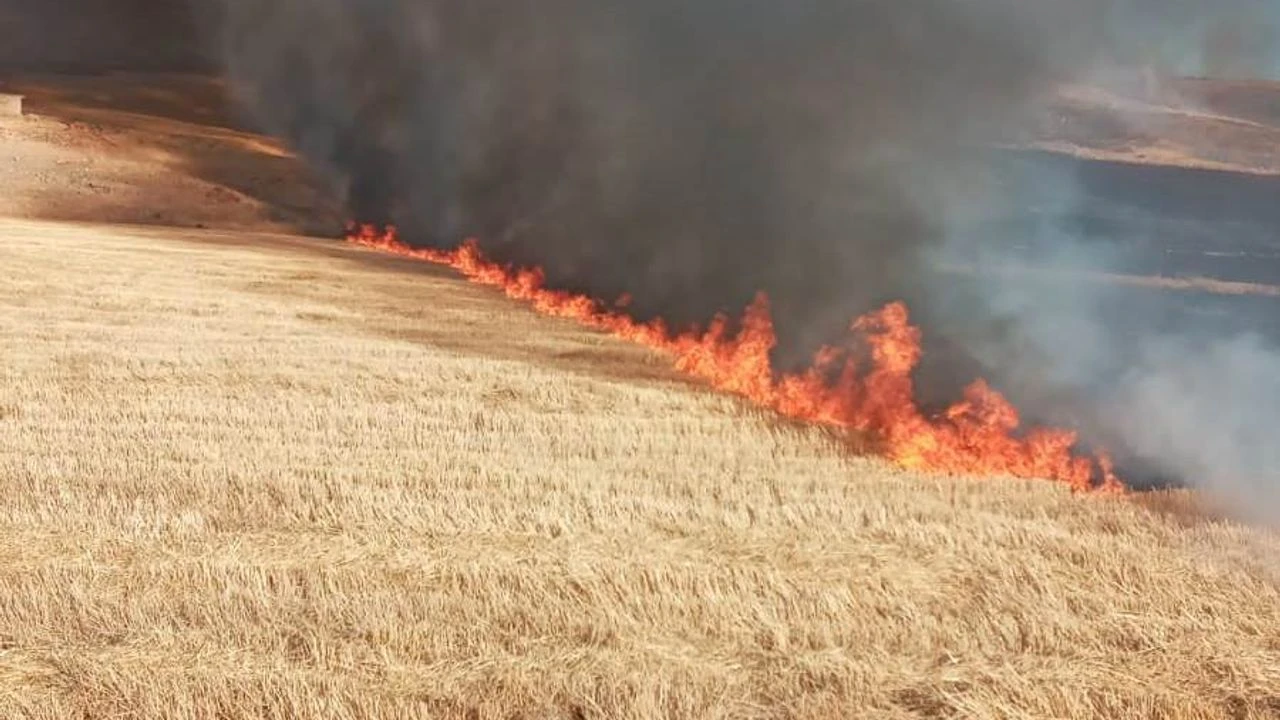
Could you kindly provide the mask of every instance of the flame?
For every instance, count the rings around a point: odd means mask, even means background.
[[[631,298],[621,296],[611,309],[586,296],[546,288],[544,273],[538,268],[509,268],[487,260],[473,238],[452,250],[413,248],[400,240],[394,227],[383,231],[368,226],[352,227],[347,239],[358,245],[453,268],[472,282],[501,289],[508,297],[527,303],[542,314],[569,319],[668,354],[679,371],[790,418],[874,438],[883,454],[905,467],[928,472],[961,475],[995,475],[1062,480],[1075,490],[1122,491],[1124,485],[1115,475],[1110,457],[1102,453],[1093,458],[1074,453],[1077,434],[1065,429],[1034,429],[1020,435],[1018,410],[982,379],[967,386],[961,399],[936,416],[927,417],[916,405],[911,375],[921,359],[921,331],[910,323],[908,308],[898,301],[854,320],[850,330],[870,347],[870,366],[863,371],[849,350],[830,346],[818,350],[810,367],[800,373],[776,373],[769,358],[776,340],[768,298],[760,293],[746,309],[734,334],[728,316],[716,315],[705,329],[675,333],[660,319],[641,323],[623,312]]]

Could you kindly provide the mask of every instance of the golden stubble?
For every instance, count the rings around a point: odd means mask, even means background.
[[[440,271],[319,240],[3,221],[0,233],[0,716],[41,718],[782,717],[1272,717],[1280,712],[1280,543],[1271,532],[1196,513],[1187,499],[1148,502],[1075,495],[1050,482],[922,477],[852,453],[829,434],[788,424],[675,378],[662,357],[532,312]]]

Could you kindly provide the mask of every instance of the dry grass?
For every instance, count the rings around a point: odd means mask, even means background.
[[[3,718],[816,717],[1272,717],[1280,712],[1280,611],[1274,535],[1229,523],[1115,499],[1076,497],[1046,482],[924,479],[847,453],[823,434],[787,426],[670,377],[660,358],[525,310],[423,266],[335,246],[307,251],[283,239],[0,222],[0,708]]]

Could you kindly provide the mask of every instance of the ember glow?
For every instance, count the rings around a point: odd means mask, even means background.
[[[401,241],[393,227],[383,231],[368,225],[352,228],[347,240],[360,245],[453,268],[474,283],[500,288],[508,297],[528,303],[541,314],[567,318],[672,356],[677,370],[791,418],[871,438],[885,455],[905,467],[928,472],[961,475],[1000,475],[1061,480],[1076,490],[1123,490],[1105,453],[1092,458],[1075,453],[1076,433],[1061,429],[1035,429],[1019,434],[1019,412],[1001,395],[980,379],[965,388],[962,399],[935,416],[926,416],[916,404],[911,374],[921,359],[921,331],[911,324],[906,305],[895,302],[852,322],[849,347],[825,347],[817,352],[809,369],[798,373],[778,373],[771,364],[770,353],[777,342],[768,300],[762,293],[747,307],[734,332],[729,317],[715,316],[705,330],[672,331],[661,319],[641,323],[624,312],[626,297],[610,307],[590,297],[546,288],[544,274],[537,268],[509,268],[488,260],[473,239],[453,250],[417,249]],[[861,367],[854,351],[859,339],[871,351]]]

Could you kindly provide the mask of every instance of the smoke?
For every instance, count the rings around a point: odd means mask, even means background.
[[[220,46],[232,83],[265,129],[287,137],[346,191],[353,215],[367,222],[395,222],[411,242],[448,245],[473,234],[499,259],[542,265],[553,285],[606,298],[631,294],[636,313],[686,323],[742,308],[759,289],[774,299],[784,365],[799,361],[856,315],[890,299],[907,299],[933,339],[922,383],[932,396],[985,372],[1037,418],[1080,425],[1089,438],[1111,445],[1129,465],[1175,480],[1255,483],[1276,471],[1262,428],[1273,427],[1280,356],[1263,340],[1213,335],[1208,322],[1155,303],[1069,280],[1044,283],[1009,274],[956,275],[938,268],[959,260],[993,268],[1015,259],[1044,267],[1113,270],[1133,261],[1134,243],[1099,244],[1079,218],[1090,199],[1073,167],[1014,160],[992,147],[1017,136],[1060,82],[1124,82],[1150,68],[1201,74],[1274,74],[1278,67],[1275,4],[1251,0],[913,0],[537,0],[222,0]]]
[[[862,0],[858,2],[749,0],[737,2],[582,0],[441,2],[298,0],[230,3],[226,49],[230,73],[269,129],[284,134],[346,184],[354,214],[367,221],[395,221],[412,240],[445,244],[476,234],[499,258],[541,264],[555,284],[607,297],[630,293],[642,314],[661,314],[679,322],[705,320],[715,309],[738,310],[760,289],[774,297],[788,347],[802,347],[848,321],[850,308],[867,308],[920,286],[918,250],[942,238],[937,216],[922,206],[930,187],[944,187],[980,158],[979,145],[998,136],[1042,84],[1039,53],[1000,2]]]
[[[0,29],[5,40],[0,46],[0,68],[81,73],[118,70],[207,71],[217,66],[200,42],[201,35],[188,7],[180,0],[59,0],[55,2],[36,2],[32,0],[0,0]]]

